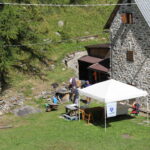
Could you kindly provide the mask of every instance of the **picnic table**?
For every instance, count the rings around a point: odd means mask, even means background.
[[[70,120],[78,120],[78,108],[79,110],[78,105],[74,104],[70,104],[65,106],[66,110],[66,114],[64,114],[64,117]]]
[[[70,115],[71,116],[77,116],[78,105],[76,104],[70,104],[65,106],[66,110],[66,114]]]

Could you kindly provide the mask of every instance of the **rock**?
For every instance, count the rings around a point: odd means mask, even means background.
[[[107,39],[103,37],[103,38],[100,39],[105,40]]]
[[[4,100],[0,100],[0,110],[2,114],[7,113],[11,111],[11,109],[13,109],[16,105],[21,106],[24,104],[25,98],[21,93],[20,95],[16,96],[9,97],[11,96],[7,97],[6,96],[2,99]]]
[[[58,87],[59,85],[59,84],[55,82],[56,83],[52,83],[51,85],[53,89],[54,87],[54,89]]]
[[[50,65],[49,69],[50,71],[55,69],[55,65],[53,64],[51,65]]]
[[[87,35],[90,33],[87,31],[84,33]]]
[[[5,129],[14,127],[12,125],[8,125],[6,126],[0,126],[0,129]]]
[[[1,109],[2,113],[6,113],[10,112],[10,110],[13,105],[6,104],[2,107],[2,111]]]
[[[43,91],[38,95],[34,96],[35,99],[44,98],[42,99],[47,99],[48,98],[53,94],[52,91]]]
[[[60,20],[59,22],[58,20],[58,25],[59,27],[63,27],[64,25],[64,21]]]
[[[58,32],[55,32],[56,35],[60,36],[62,35]]]
[[[43,91],[42,90],[41,95],[46,95],[47,93],[47,91]]]
[[[35,108],[31,106],[25,105],[27,106],[23,106],[23,107],[12,110],[12,114],[13,113],[17,116],[25,116],[31,114],[39,113],[43,111],[39,110],[41,109]]]
[[[62,71],[65,71],[67,69],[63,68],[62,67]]]
[[[0,105],[1,105],[5,104],[4,100],[0,100]]]
[[[36,99],[42,98],[42,95],[37,95],[33,97]]]
[[[4,113],[0,111],[0,116],[4,115],[2,114]]]

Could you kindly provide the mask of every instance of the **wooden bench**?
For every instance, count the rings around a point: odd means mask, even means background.
[[[46,108],[46,112],[49,112],[53,110],[57,110],[58,108],[58,104],[47,104]]]

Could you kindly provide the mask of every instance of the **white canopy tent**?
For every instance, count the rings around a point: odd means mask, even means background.
[[[117,81],[113,79],[111,79],[109,80],[95,84],[85,88],[81,89],[79,89],[79,94],[102,102],[106,104],[111,102],[115,102],[125,100],[127,100],[140,97],[147,96],[148,94],[147,92],[130,85]],[[106,126],[106,107],[105,109],[105,128]]]

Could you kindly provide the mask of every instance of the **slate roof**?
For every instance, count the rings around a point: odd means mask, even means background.
[[[90,63],[92,64],[97,63],[102,61],[103,59],[98,58],[90,56],[84,56],[78,59],[78,61],[80,61]]]
[[[110,47],[110,43],[104,43],[106,44],[101,44],[91,45],[85,46],[86,49],[93,48],[100,49],[101,48],[105,48],[109,49]]]
[[[150,0],[135,0],[136,3],[142,14],[149,26],[150,28]]]
[[[97,71],[108,72],[109,70],[109,69],[105,67],[98,63],[97,63],[95,64],[94,64],[88,67],[88,69],[96,70]]]

